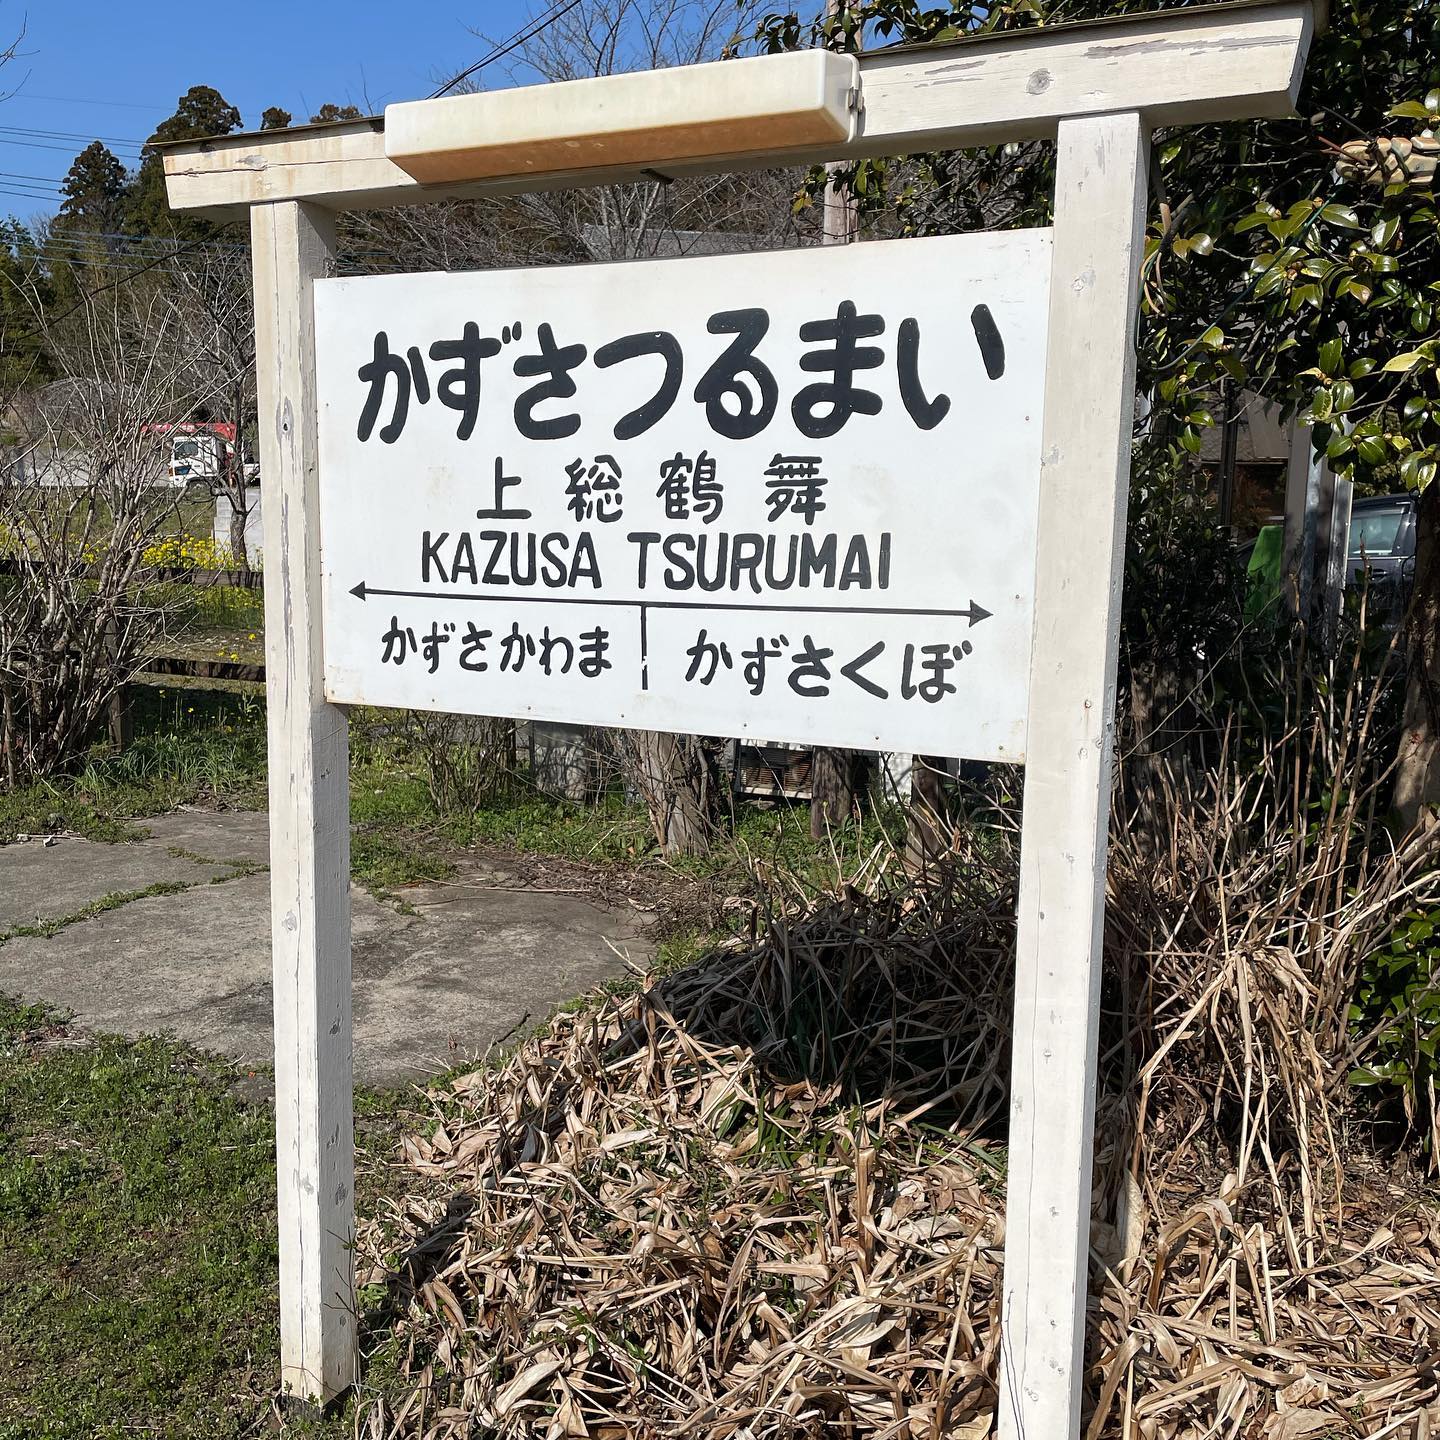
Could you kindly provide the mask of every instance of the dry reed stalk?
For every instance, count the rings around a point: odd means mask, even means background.
[[[932,916],[919,891],[849,898],[802,920],[758,926],[757,942],[646,991],[557,1019],[500,1067],[481,1069],[430,1095],[435,1133],[406,1143],[416,1187],[402,1229],[431,1242],[392,1273],[411,1391],[405,1405],[367,1409],[361,1433],[445,1439],[482,1432],[506,1436],[986,1436],[993,1416],[1003,1232],[1003,1152],[982,1126],[1001,1098],[1003,998],[995,993],[1004,948],[990,928],[1005,909],[943,908]],[[1419,1440],[1418,1416],[1437,1403],[1432,1357],[1440,1346],[1440,1224],[1407,1215],[1379,1229],[1361,1205],[1330,1236],[1325,1261],[1306,1263],[1263,1175],[1196,1197],[1204,1168],[1191,1157],[1163,1178],[1153,1165],[1127,1225],[1098,1226],[1091,1437],[1301,1436],[1312,1433],[1364,1434],[1397,1420],[1396,1435]],[[378,1225],[360,1247],[377,1263],[384,1245]]]
[[[357,1434],[435,1440],[485,1433],[505,1437],[986,1437],[993,1427],[1003,1235],[1004,1142],[1014,861],[1004,834],[962,833],[947,873],[906,882],[884,857],[871,856],[821,904],[776,880],[772,910],[705,962],[637,993],[559,1016],[506,1060],[429,1093],[433,1133],[406,1142],[411,1198],[360,1236],[371,1280],[389,1283],[406,1390],[361,1408]],[[1432,1196],[1389,1180],[1356,1143],[1345,1073],[1359,1058],[1346,1013],[1360,965],[1403,908],[1440,903],[1432,836],[1390,844],[1375,822],[1377,777],[1366,768],[1365,715],[1338,687],[1266,751],[1241,760],[1242,736],[1225,730],[1208,768],[1176,777],[1150,767],[1144,824],[1122,803],[1112,852],[1087,1401],[1088,1440],[1280,1440],[1340,1436],[1440,1437],[1440,1216]]]

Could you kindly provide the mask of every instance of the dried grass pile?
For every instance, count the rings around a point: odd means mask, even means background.
[[[439,1248],[415,1254],[401,1273],[413,1392],[398,1411],[372,1414],[374,1433],[462,1437],[478,1426],[513,1435],[806,1434],[833,1423],[869,1432],[984,1433],[992,1410],[1003,1201],[995,1194],[1001,1171],[990,1144],[967,1129],[926,1123],[939,1106],[952,1116],[997,1096],[1003,1057],[978,1045],[998,996],[999,946],[967,972],[953,968],[962,922],[984,933],[985,911],[938,917],[904,890],[879,899],[855,897],[651,989],[554,1022],[501,1069],[477,1071],[432,1096],[439,1125],[430,1139],[407,1142],[411,1166],[436,1187],[429,1205],[410,1203],[411,1231],[439,1233]],[[917,1004],[897,1007],[909,979]]]
[[[1086,1437],[1198,1440],[1209,1435],[1262,1440],[1357,1437],[1427,1440],[1440,1434],[1440,1221],[1434,1208],[1406,1191],[1375,1182],[1325,1247],[1325,1258],[1294,1264],[1294,1233],[1260,1188],[1239,1194],[1231,1176],[1221,1195],[1195,1201],[1164,1228],[1147,1236],[1140,1256],[1097,1281],[1099,1314],[1092,1324],[1100,1352],[1089,1377],[1099,1395]]]
[[[404,1390],[361,1408],[359,1432],[372,1437],[897,1437],[978,1439],[992,1433],[999,1359],[1006,1087],[1014,867],[1002,830],[987,829],[983,852],[960,843],[944,884],[902,881],[893,857],[877,856],[818,903],[791,896],[702,966],[557,1019],[510,1057],[431,1093],[433,1131],[406,1142],[411,1198],[360,1237],[371,1280],[390,1285],[389,1344],[401,1350]],[[1344,1080],[1360,1054],[1345,1015],[1360,960],[1383,936],[1397,905],[1440,904],[1433,835],[1393,845],[1376,824],[1373,782],[1357,765],[1357,717],[1322,711],[1257,760],[1227,751],[1197,776],[1152,786],[1141,823],[1122,806],[1111,869],[1086,1411],[1089,1440],[1297,1440],[1306,1436],[1440,1438],[1440,1206],[1418,1172],[1382,1169]]]
[[[952,948],[947,989],[935,985],[944,948],[962,942],[958,914],[951,928],[931,927],[915,894],[852,900],[667,984],[558,1019],[504,1065],[471,1073],[431,1096],[437,1127],[406,1143],[417,1186],[403,1228],[418,1244],[392,1280],[400,1307],[409,1395],[399,1404],[376,1403],[365,1415],[365,1434],[443,1436],[984,1436],[991,1432],[999,1348],[998,1295],[1003,1254],[1003,1152],[982,1125],[1003,1071],[992,957]],[[1335,1232],[1307,1238],[1262,1177],[1243,1185],[1232,1172],[1208,1195],[1204,1162],[1192,1146],[1145,1152],[1153,1173],[1121,1187],[1129,1212],[1097,1228],[1091,1436],[1440,1435],[1440,1219],[1377,1179]],[[937,938],[933,958],[923,943],[887,945],[878,939],[907,921]],[[912,965],[927,983],[913,1008],[899,982]],[[1106,1154],[1134,1153],[1128,1132],[1110,1129]],[[846,1023],[817,1027],[817,995]],[[835,1077],[852,1067],[869,1078],[859,1090]]]

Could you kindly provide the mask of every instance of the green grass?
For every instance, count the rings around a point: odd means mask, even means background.
[[[631,865],[659,862],[645,810],[614,792],[585,805],[550,798],[527,788],[522,777],[509,794],[494,796],[475,812],[440,816],[427,789],[422,760],[385,721],[385,712],[358,712],[352,717],[351,814],[357,830],[351,844],[355,876],[373,877],[390,887],[444,878],[454,871],[444,852],[484,843],[515,853],[582,862]],[[700,881],[743,881],[751,861],[775,865],[806,888],[819,889],[835,879],[835,851],[844,859],[862,855],[882,839],[903,840],[903,815],[890,809],[838,828],[829,842],[814,842],[809,833],[809,806],[784,804],[770,809],[742,803],[708,855],[665,861],[668,871]]]
[[[24,937],[51,938],[65,928],[137,901],[155,896],[179,894],[192,887],[182,882],[158,882],[141,889],[119,892],[109,892],[69,914],[39,918],[31,924],[17,926],[7,932],[0,933],[0,945],[13,938]]]
[[[645,856],[653,847],[646,816],[640,806],[626,805],[618,795],[605,796],[588,807],[555,800],[521,791],[511,797],[498,800],[472,815],[453,817],[445,823],[446,832],[461,844],[489,843],[521,853],[547,855],[577,861],[629,863]]]
[[[250,807],[264,804],[265,747],[263,703],[251,697],[215,691],[137,686],[130,688],[135,741],[119,754],[106,745],[98,745],[76,773],[0,792],[0,844],[22,834],[67,829],[97,840],[127,840],[142,833],[133,820],[171,810],[176,805],[214,798]]]
[[[600,864],[632,866],[660,863],[644,811],[614,793],[584,807],[538,795],[518,776],[509,793],[492,798],[477,811],[441,816],[430,798],[422,759],[382,712],[362,711],[351,718],[352,873],[357,881],[392,900],[412,885],[447,879],[465,848],[482,844],[521,854]],[[74,774],[0,793],[0,844],[20,835],[67,830],[98,840],[124,841],[144,834],[142,819],[187,804],[221,803],[240,808],[264,808],[266,763],[263,700],[256,696],[173,686],[131,688],[135,741],[120,754],[100,744]],[[709,856],[664,861],[666,873],[739,892],[748,885],[751,864],[774,865],[806,889],[820,890],[836,878],[835,851],[851,862],[901,825],[898,815],[884,813],[839,829],[828,843],[811,840],[807,806],[739,807]]]
[[[183,597],[177,597],[177,608],[182,618],[192,624],[217,630],[244,631],[247,639],[252,635],[263,645],[263,590],[230,586],[202,586],[186,585],[173,587],[184,592]]]
[[[112,1437],[136,1432],[159,1437],[238,1436],[252,1430],[273,1382],[277,1349],[272,1121],[267,1108],[249,1106],[235,1096],[230,1070],[159,1038],[131,1042],[107,1036],[79,1046],[45,1043],[51,1016],[0,998],[0,1352],[0,1438]]]
[[[587,807],[549,800],[517,783],[510,795],[492,798],[477,812],[443,816],[436,811],[427,786],[422,758],[385,724],[383,712],[359,712],[351,718],[351,766],[352,873],[366,885],[389,894],[407,885],[445,879],[455,872],[455,856],[469,845],[490,844],[521,854],[538,854],[573,860],[634,861],[651,847],[644,813],[612,796]]]
[[[113,1440],[139,1434],[159,1440],[223,1440],[266,1433],[278,1376],[274,1124],[270,1103],[245,1097],[236,1068],[162,1038],[74,1037],[52,1011],[0,999],[0,1440]],[[355,1098],[360,1149],[382,1160],[400,1132],[407,1094],[360,1090]],[[351,1416],[343,1412],[326,1420],[287,1426],[287,1433],[335,1440],[352,1433]],[[375,1162],[357,1176],[361,1213],[372,1213],[388,1172]],[[366,1390],[382,1385],[392,1365],[383,1341],[367,1369]]]
[[[196,659],[238,661],[251,664],[264,664],[263,611],[263,591],[226,586],[198,586],[168,582],[157,588],[156,603],[164,605],[168,615],[169,633],[153,647],[156,654],[185,656]]]
[[[33,923],[18,925],[8,931],[0,931],[0,947],[12,939],[23,937],[52,938],[66,928],[144,899],[179,894],[203,885],[220,884],[263,870],[263,866],[247,861],[223,862],[227,867],[221,874],[191,881],[173,881],[157,882],[135,890],[109,892],[69,913],[38,917]],[[167,847],[170,854],[204,865],[217,863],[204,857],[173,847]]]

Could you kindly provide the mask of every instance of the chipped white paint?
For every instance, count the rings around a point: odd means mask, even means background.
[[[356,1375],[353,1291],[353,1124],[347,722],[343,711],[324,702],[312,287],[333,257],[334,215],[308,206],[283,203],[254,207],[252,225],[257,354],[269,359],[258,368],[258,404],[267,584],[265,588],[271,903],[283,1388],[321,1403],[349,1388]]]
[[[1239,10],[1226,7],[1134,17],[1089,28],[1060,25],[955,46],[943,57],[926,50],[881,51],[861,59],[864,122],[854,147],[868,154],[883,135],[892,145],[898,136],[910,150],[1054,136],[1059,122],[1070,116],[1139,110],[1152,127],[1291,113],[1311,28],[1310,6],[1304,4]]]
[[[1149,132],[1151,127],[1291,113],[1320,0],[1265,0],[1187,9],[859,57],[860,106],[853,140],[799,150],[757,125],[737,152],[663,166],[675,175],[1058,136],[1059,157],[1048,348],[1023,838],[1000,1431],[1005,1440],[1063,1440],[1078,1433],[1094,1105],[1093,1093],[1119,594],[1133,401],[1133,336]],[[580,172],[529,173],[522,155],[508,174],[423,186],[387,157],[382,120],[188,143],[163,148],[172,207],[222,215],[253,207],[265,534],[276,1022],[283,1363],[286,1388],[323,1401],[352,1383],[356,1368],[349,1244],[353,1219],[346,734],[343,713],[323,701],[312,285],[331,255],[331,218],[312,206],[352,210],[621,180],[654,173],[643,161]]]

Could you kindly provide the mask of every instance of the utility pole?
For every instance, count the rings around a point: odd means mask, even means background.
[[[827,245],[849,243],[858,238],[858,211],[852,196],[848,194],[838,179],[843,167],[839,162],[826,165],[827,181],[825,190],[822,223],[823,243]],[[844,10],[843,0],[826,0],[825,14],[827,22],[834,22]]]
[[[813,839],[822,839],[830,827],[842,823],[854,813],[856,757],[849,750],[818,748],[813,751],[811,770],[811,831]],[[822,243],[827,246],[848,244],[858,238],[858,212],[854,201],[839,180],[841,165],[833,163],[826,166],[827,178],[824,194],[822,220]],[[826,0],[825,14],[827,22],[833,22],[843,11],[843,0]]]

